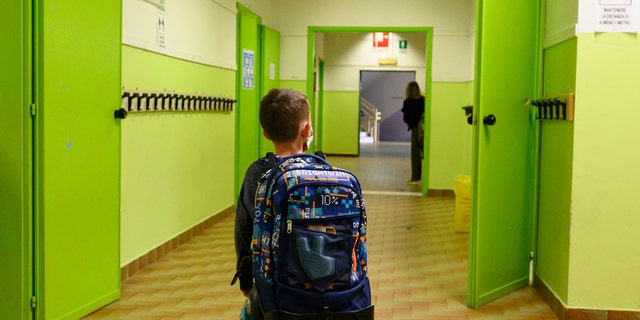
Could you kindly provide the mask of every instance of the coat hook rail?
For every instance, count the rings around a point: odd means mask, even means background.
[[[567,94],[532,100],[526,100],[524,105],[532,105],[537,108],[536,119],[543,120],[553,120],[574,121],[574,104],[575,98],[574,93],[569,93]]]
[[[121,109],[131,112],[177,111],[213,111],[228,112],[233,111],[233,107],[237,100],[226,97],[192,94],[188,94],[165,91],[123,90],[122,95]]]

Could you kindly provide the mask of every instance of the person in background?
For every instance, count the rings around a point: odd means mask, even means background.
[[[405,98],[403,102],[402,113],[403,111],[403,119],[411,133],[411,178],[409,181],[410,184],[417,184],[421,182],[422,173],[421,154],[420,138],[421,132],[419,124],[423,117],[425,106],[425,98],[422,94],[419,86],[416,81],[412,81],[407,84],[405,92]]]

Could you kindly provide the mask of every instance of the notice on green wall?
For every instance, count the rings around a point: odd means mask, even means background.
[[[595,19],[595,32],[640,32],[640,3],[629,0],[600,0],[596,6]]]
[[[244,49],[243,52],[243,66],[242,70],[243,78],[243,85],[242,83],[244,89],[254,89],[254,53],[252,50]]]

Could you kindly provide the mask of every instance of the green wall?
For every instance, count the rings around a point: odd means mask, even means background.
[[[623,310],[640,311],[640,251],[637,246],[640,242],[640,222],[638,189],[640,169],[636,162],[640,154],[637,149],[640,90],[640,45],[637,34],[611,33],[582,33],[578,35],[577,54],[576,102],[574,132],[573,188],[572,192],[569,275],[569,306]]]
[[[235,204],[235,195],[233,188],[235,125],[235,112],[147,112],[131,113],[122,123],[122,173],[121,177],[122,215],[121,264],[126,264],[193,226]],[[235,95],[235,71],[217,68],[173,58],[124,45],[122,49],[122,85],[127,89],[170,91],[232,97]]]
[[[9,1],[3,7],[3,17],[0,21],[0,27],[3,31],[3,45],[7,48],[0,57],[0,95],[3,99],[0,120],[0,134],[3,138],[0,148],[0,250],[0,281],[2,288],[0,292],[0,316],[9,319],[26,319],[30,314],[27,302],[31,292],[30,272],[31,266],[30,252],[31,178],[30,170],[31,130],[28,108],[31,99],[30,56],[30,38],[28,33],[31,21],[23,10],[23,1]]]
[[[357,92],[346,92],[324,91],[324,102],[322,120],[323,125],[322,132],[322,138],[323,144],[321,148],[324,153],[335,155],[357,155],[359,151],[359,93]]]
[[[635,211],[640,205],[635,189],[640,170],[633,160],[639,156],[634,147],[638,136],[635,121],[640,114],[637,105],[640,95],[636,85],[640,82],[640,46],[636,34],[584,33],[575,37],[578,9],[577,1],[547,1],[544,61],[544,95],[552,95],[575,90],[575,122],[542,122],[540,134],[540,172],[537,274],[567,308],[640,311],[640,276],[640,252],[637,248],[639,241],[640,216]]]
[[[536,271],[538,276],[557,296],[560,300],[566,303],[568,296],[568,280],[570,216],[574,126],[573,122],[563,121],[541,121],[540,137],[539,172],[539,212],[537,262]],[[543,86],[544,96],[553,96],[575,91],[576,58],[577,39],[573,38],[544,50],[544,73]]]
[[[235,71],[210,66],[166,56],[130,46],[122,45],[122,84],[125,89],[129,90],[137,88],[141,90],[163,90],[181,92],[196,92],[204,94],[219,95],[231,97],[235,94],[235,83],[227,81],[235,75]]]
[[[431,124],[429,129],[431,133],[429,184],[429,189],[442,189],[453,190],[456,175],[463,174],[469,175],[471,170],[471,127],[466,122],[466,117],[461,107],[472,104],[473,94],[473,82],[433,82],[431,94]],[[358,92],[346,92],[324,91],[323,125],[323,151],[329,154],[355,155],[358,151],[358,121],[359,96]],[[284,86],[290,82],[281,81]]]
[[[431,101],[431,121],[430,128],[431,132],[429,184],[429,189],[442,189],[453,190],[455,177],[460,174],[471,175],[471,148],[472,126],[467,124],[463,106],[472,105],[473,97],[473,82],[432,82]]]

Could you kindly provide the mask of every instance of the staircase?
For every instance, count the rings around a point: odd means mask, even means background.
[[[375,106],[365,99],[361,97],[361,109],[360,107],[361,115],[360,129],[361,131],[361,142],[363,141],[362,133],[366,133],[366,135],[372,139],[372,142],[377,142],[379,139],[379,131],[380,127],[381,113]]]

